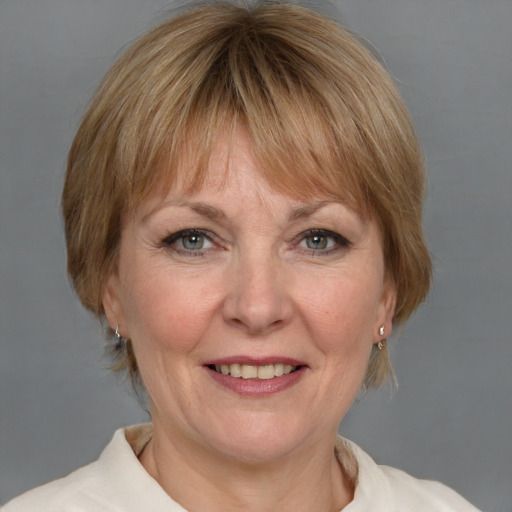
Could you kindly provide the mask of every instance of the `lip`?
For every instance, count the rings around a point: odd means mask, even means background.
[[[296,384],[305,376],[308,369],[307,365],[303,362],[292,358],[276,356],[266,357],[231,356],[226,358],[221,358],[205,362],[204,368],[215,382],[227,389],[242,396],[259,397],[272,395],[287,390]],[[237,378],[216,372],[211,366],[236,364],[236,363],[248,365],[260,366],[279,363],[292,365],[298,367],[294,372],[270,379],[266,380]]]

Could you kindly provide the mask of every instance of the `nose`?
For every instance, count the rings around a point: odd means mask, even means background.
[[[246,258],[231,269],[229,290],[224,302],[223,309],[224,320],[231,325],[243,330],[249,335],[260,335],[269,333],[288,324],[293,314],[293,308],[291,298],[288,292],[288,285],[279,264],[270,256],[266,258],[257,255],[250,258]]]

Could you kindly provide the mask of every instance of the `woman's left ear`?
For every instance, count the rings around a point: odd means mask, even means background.
[[[396,287],[392,281],[387,280],[384,284],[381,296],[377,310],[373,332],[374,332],[374,341],[376,342],[384,340],[391,334],[394,314],[396,305]]]

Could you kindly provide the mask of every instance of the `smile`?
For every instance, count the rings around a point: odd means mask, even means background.
[[[210,368],[218,373],[236,378],[249,379],[269,380],[278,377],[289,374],[297,370],[298,366],[294,366],[289,364],[275,363],[277,364],[255,365],[233,363],[235,364],[209,365]]]

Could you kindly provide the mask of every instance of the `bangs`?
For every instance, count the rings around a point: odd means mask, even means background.
[[[119,140],[117,160],[121,164],[118,176],[129,209],[134,210],[148,195],[165,194],[179,181],[188,194],[202,187],[208,169],[211,155],[220,139],[234,145],[238,131],[243,130],[248,138],[262,174],[274,188],[294,197],[303,198],[319,195],[341,199],[349,206],[366,215],[370,208],[367,177],[369,153],[358,126],[351,106],[340,101],[350,90],[349,80],[341,75],[336,67],[319,69],[315,49],[297,48],[297,40],[287,41],[288,34],[266,22],[260,27],[257,18],[245,23],[243,10],[238,24],[221,27],[207,45],[200,37],[197,43],[198,52],[172,56],[172,68],[185,71],[179,76],[159,76],[162,66],[148,65],[147,76],[140,76],[141,91],[131,116],[132,122],[124,123]]]

